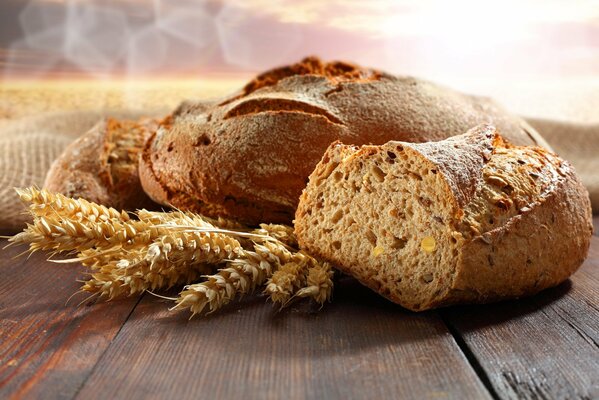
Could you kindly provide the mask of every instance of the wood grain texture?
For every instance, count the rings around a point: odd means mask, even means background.
[[[48,399],[73,398],[134,307],[136,299],[108,305],[102,304],[91,307],[76,305],[86,297],[76,296],[65,306],[68,297],[78,290],[80,285],[75,279],[82,279],[81,267],[76,265],[53,264],[44,260],[44,255],[37,254],[28,259],[24,257],[13,259],[24,248],[9,248],[1,252],[0,267],[0,398],[39,398]],[[6,240],[0,240],[0,248],[6,246]]]
[[[594,234],[595,236],[599,236],[599,215],[594,215],[593,218]]]
[[[337,286],[334,302],[319,314],[311,313],[301,306],[278,314],[260,297],[254,297],[207,318],[188,321],[188,313],[169,313],[165,302],[146,296],[136,309],[79,394],[80,399],[118,397],[131,399],[160,398],[228,398],[265,399],[432,398],[486,399],[490,397],[436,312],[417,314],[406,311],[390,303],[351,280],[347,279]]]
[[[555,288],[547,290],[531,298],[485,306],[455,307],[442,312],[445,321],[462,337],[475,365],[479,364],[498,396],[505,399],[590,399],[599,398],[599,238],[593,238],[589,258],[571,280]]]
[[[66,298],[78,288],[79,266],[46,263],[41,255],[13,260],[20,249],[3,250],[0,267],[0,398],[220,398],[478,398],[599,398],[599,238],[593,238],[589,259],[568,283],[527,299],[483,306],[456,307],[436,312],[413,314],[384,300],[348,278],[337,286],[334,302],[316,314],[303,304],[278,314],[260,297],[251,297],[212,316],[187,320],[189,314],[168,312],[171,303],[146,295],[131,314],[136,299],[76,308],[76,300],[65,306]]]

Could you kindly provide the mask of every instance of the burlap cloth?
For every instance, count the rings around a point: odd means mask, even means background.
[[[70,142],[93,126],[102,116],[107,115],[123,118],[140,116],[140,112],[86,112],[71,112],[51,113],[9,121],[5,121],[0,124],[0,195],[0,231],[7,233],[22,229],[28,218],[13,189],[15,187],[24,187],[34,185],[41,186],[51,163]],[[583,124],[534,119],[527,120],[544,136],[556,152],[566,159],[572,162],[589,191],[595,214],[599,211],[599,124]]]

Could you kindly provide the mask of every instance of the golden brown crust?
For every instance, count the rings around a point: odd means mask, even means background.
[[[299,197],[309,175],[330,143],[336,140],[356,144],[381,144],[391,140],[422,142],[442,139],[461,133],[480,123],[493,121],[509,140],[517,144],[547,144],[529,127],[524,128],[522,120],[509,114],[487,99],[464,95],[428,82],[408,77],[398,77],[344,63],[327,63],[311,58],[298,64],[266,72],[247,85],[239,95],[233,96],[217,105],[176,115],[169,126],[164,126],[150,141],[144,152],[146,172],[142,173],[142,183],[151,197],[162,203],[167,192],[172,205],[205,213],[234,217],[251,224],[262,222],[291,222]]]
[[[453,288],[445,298],[433,306],[448,305],[458,302],[487,302],[499,299],[526,296],[535,294],[544,289],[555,286],[564,281],[580,267],[587,255],[592,234],[592,216],[588,193],[568,162],[562,161],[559,167],[560,176],[546,193],[540,195],[531,204],[521,206],[519,213],[497,228],[477,236],[466,242],[461,252]]]
[[[153,206],[153,204],[140,186],[138,172],[138,160],[143,144],[152,130],[156,129],[157,121],[148,119],[137,121],[118,120],[107,118],[101,121],[88,132],[67,147],[63,153],[53,164],[46,177],[44,187],[50,191],[62,193],[71,197],[81,197],[94,202],[119,209],[135,209]]]
[[[530,295],[563,282],[581,265],[587,254],[592,233],[592,216],[588,194],[570,164],[547,150],[532,146],[515,146],[506,142],[488,126],[481,126],[463,135],[439,142],[418,144],[393,142],[380,146],[349,147],[336,143],[329,148],[311,176],[309,185],[302,194],[296,216],[295,230],[300,246],[314,255],[330,262],[380,294],[414,311],[460,303],[475,302],[480,303]],[[384,221],[387,213],[383,199],[398,200],[404,188],[416,202],[410,218]],[[403,224],[408,255],[388,249],[383,235],[394,234],[395,224]],[[429,254],[420,249],[419,242],[424,235],[434,235],[437,240],[437,252]],[[373,254],[354,251],[370,230],[378,237],[372,244]],[[414,170],[435,172],[431,175],[418,177],[418,182],[410,179],[414,172],[404,172],[405,165]],[[380,167],[380,183],[368,184],[373,165]],[[358,224],[343,225],[335,215],[340,212]],[[424,274],[431,276],[424,285],[412,277]],[[408,202],[406,207],[394,211],[407,214],[414,206]],[[436,187],[430,186],[439,176],[443,179]],[[421,182],[430,190],[426,192],[416,186]],[[409,269],[411,261],[423,269]],[[399,167],[400,151],[406,162]],[[353,242],[346,247],[343,241]]]

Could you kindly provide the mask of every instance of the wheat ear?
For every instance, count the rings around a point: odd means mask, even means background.
[[[321,264],[317,264],[309,269],[306,281],[306,286],[296,292],[295,296],[300,297],[310,297],[316,302],[322,305],[327,301],[331,300],[333,288],[333,283],[332,279],[334,274],[331,265],[325,262]]]
[[[95,282],[97,276],[93,276],[83,287],[84,291],[99,291],[110,299],[120,296],[129,295],[147,290],[152,290],[168,288],[181,283],[190,283],[191,277],[199,278],[200,274],[211,273],[213,269],[207,264],[217,264],[229,259],[236,258],[243,250],[240,244],[235,238],[220,233],[173,231],[158,238],[151,244],[129,253],[118,255],[121,259],[100,254],[95,259],[91,257],[85,258],[86,254],[82,254],[82,262],[93,260],[92,269],[97,269],[101,272],[98,276],[102,284]],[[113,289],[116,285],[121,289]],[[110,280],[115,283],[109,285]]]
[[[290,251],[279,241],[266,241],[262,243],[254,243],[254,251],[244,250],[238,258],[227,263],[226,267],[222,269],[216,274],[207,276],[205,282],[189,285],[181,292],[173,309],[182,309],[189,308],[193,315],[201,313],[208,305],[211,313],[227,304],[236,297],[253,292],[256,286],[263,284],[279,266],[297,257],[304,257]]]
[[[132,220],[128,221],[112,220],[91,222],[55,215],[37,216],[32,223],[22,232],[12,237],[9,242],[16,244],[29,244],[30,251],[43,250],[52,250],[59,252],[76,250],[80,252],[93,247],[104,248],[115,246],[147,244],[162,232],[159,228],[143,221]]]
[[[260,230],[256,230],[256,232],[261,232],[278,240],[293,248],[298,248],[297,238],[295,236],[293,227],[285,225],[277,224],[260,224]]]
[[[247,228],[238,222],[220,217],[216,218],[211,218],[190,212],[179,211],[161,212],[157,212],[145,210],[140,210],[137,214],[140,219],[153,222],[155,224],[175,224],[180,225],[185,223],[200,226],[209,226],[218,227],[223,229],[236,230],[242,230]]]
[[[274,303],[280,304],[281,308],[285,307],[294,295],[296,291],[300,289],[306,285],[307,273],[310,266],[316,264],[311,257],[305,257],[297,261],[292,261],[281,266],[268,280],[264,291]]]
[[[129,215],[124,211],[117,211],[116,209],[107,207],[90,202],[84,199],[73,199],[58,193],[53,193],[43,189],[41,190],[34,187],[20,189],[15,189],[19,197],[22,202],[29,205],[29,212],[35,217],[57,215],[75,220],[84,221],[119,220],[123,222],[130,219]]]

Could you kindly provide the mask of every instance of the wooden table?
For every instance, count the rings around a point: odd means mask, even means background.
[[[123,301],[77,306],[77,301],[65,302],[78,289],[79,267],[47,263],[41,253],[27,258],[12,259],[21,249],[9,249],[0,253],[0,398],[103,398],[168,398],[319,399],[386,398],[443,399],[599,399],[599,238],[593,237],[589,258],[570,281],[531,298],[489,305],[458,307],[416,314],[389,303],[347,277],[337,285],[334,301],[318,313],[303,305],[278,313],[261,297],[252,297],[210,317],[188,320],[188,313],[169,312],[167,301],[148,295]]]

